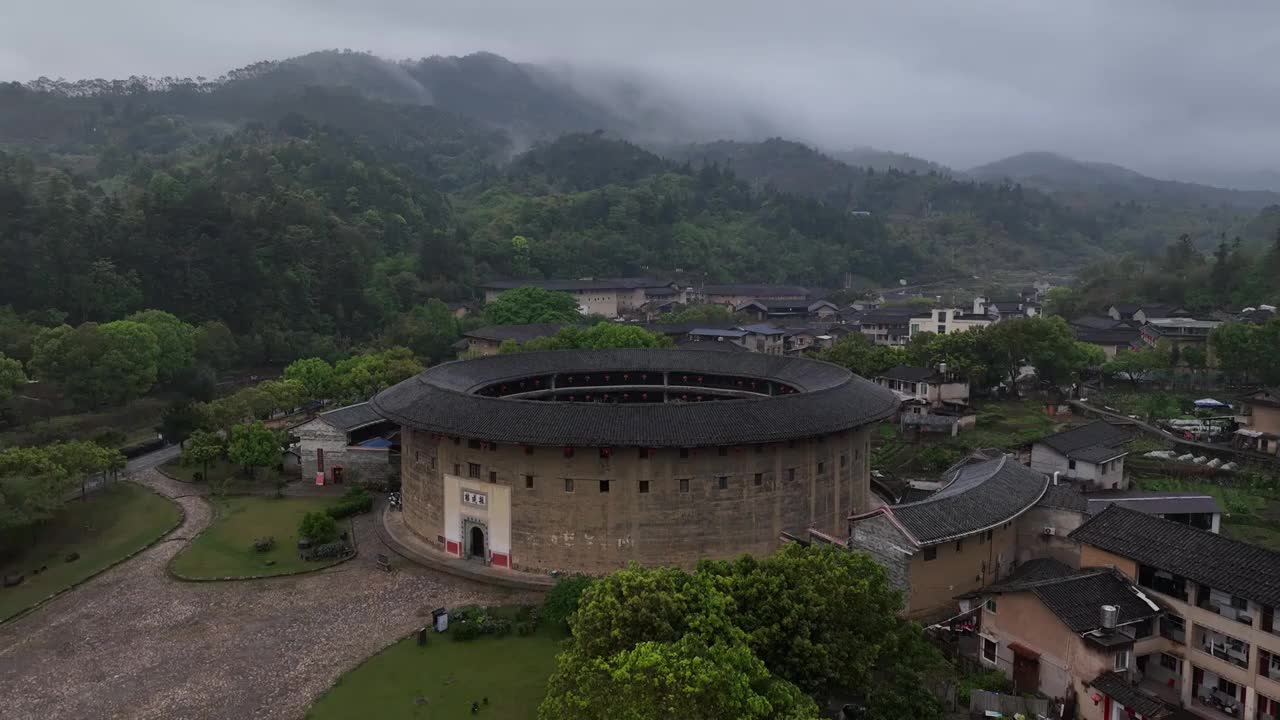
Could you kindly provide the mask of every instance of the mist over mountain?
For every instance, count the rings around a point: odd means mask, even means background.
[[[1048,152],[1026,152],[970,169],[966,173],[975,178],[990,181],[1008,180],[1047,192],[1072,196],[1079,199],[1119,202],[1154,202],[1184,205],[1223,205],[1257,209],[1280,202],[1280,194],[1271,192],[1235,190],[1192,183],[1156,179],[1115,164],[1081,161]]]

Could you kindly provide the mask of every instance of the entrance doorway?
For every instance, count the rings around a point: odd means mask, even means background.
[[[469,545],[469,556],[475,558],[486,559],[486,554],[484,530],[477,526],[472,526],[470,530]]]

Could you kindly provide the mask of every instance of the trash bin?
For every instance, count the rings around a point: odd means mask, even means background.
[[[448,613],[446,608],[439,608],[432,611],[432,622],[434,629],[438,632],[443,632],[447,630],[448,624]]]

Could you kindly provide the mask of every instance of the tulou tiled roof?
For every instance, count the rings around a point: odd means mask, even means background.
[[[368,402],[364,402],[320,413],[318,417],[334,428],[347,432],[385,421],[371,406]]]
[[[1155,517],[1114,503],[1077,528],[1070,536],[1074,540],[1138,562],[1265,605],[1280,606],[1280,553],[1176,522]]]
[[[1019,464],[1007,455],[996,459],[980,461],[964,465],[950,472],[945,479],[947,485],[925,500],[882,508],[917,546],[926,546],[948,541],[986,530],[1012,520],[1039,501],[1050,483],[1045,475]]]
[[[438,365],[381,393],[370,402],[382,416],[412,428],[487,441],[543,445],[674,447],[769,442],[839,432],[880,420],[892,414],[899,404],[894,394],[836,365],[800,358],[754,353],[699,352],[686,350],[623,349],[619,350],[534,352],[495,356]],[[587,373],[612,370],[726,374],[778,381],[798,390],[795,394],[728,399],[694,403],[650,403],[641,404],[567,403],[475,395],[476,389],[502,380],[562,373]]]

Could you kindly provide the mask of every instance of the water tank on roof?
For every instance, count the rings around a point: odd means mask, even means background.
[[[1119,610],[1118,606],[1112,605],[1101,605],[1101,627],[1105,629],[1109,629],[1113,630],[1117,627]]]

